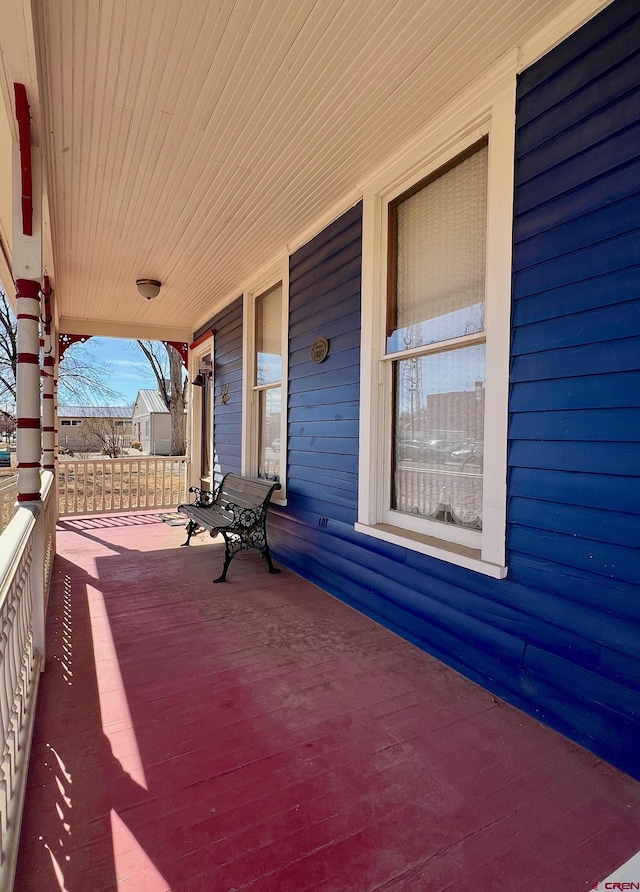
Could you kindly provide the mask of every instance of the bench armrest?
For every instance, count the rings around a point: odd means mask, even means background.
[[[216,493],[195,486],[191,486],[188,491],[196,494],[195,500],[192,504],[199,507],[212,505],[215,501]]]

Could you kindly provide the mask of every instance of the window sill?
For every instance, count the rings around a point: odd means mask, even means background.
[[[357,522],[354,527],[357,532],[454,564],[497,579],[505,578],[507,573],[507,567],[490,563],[482,559],[480,550],[448,542],[384,523],[373,525],[362,524]]]

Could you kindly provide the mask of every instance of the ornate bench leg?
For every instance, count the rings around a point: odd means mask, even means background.
[[[180,545],[184,546],[189,546],[191,537],[197,528],[197,524],[194,521],[190,520],[188,524],[186,529],[187,533],[187,540]]]
[[[225,541],[225,555],[223,569],[221,575],[212,581],[215,583],[219,583],[225,581],[228,568],[232,560],[235,555],[236,551],[224,531],[221,531]]]
[[[273,564],[269,547],[267,545],[262,552],[268,564],[269,572],[271,574],[281,573],[281,568],[276,568]]]

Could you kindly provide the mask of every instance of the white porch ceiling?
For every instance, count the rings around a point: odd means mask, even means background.
[[[130,327],[194,330],[250,277],[323,214],[357,189],[358,183],[422,128],[432,115],[503,54],[528,39],[570,4],[561,0],[182,0],[49,0],[33,4],[39,74],[36,131],[46,159],[57,302],[63,330],[98,333]],[[134,281],[143,276],[162,280],[161,296],[149,303],[138,296]]]

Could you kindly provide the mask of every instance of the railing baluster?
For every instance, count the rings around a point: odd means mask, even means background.
[[[0,551],[0,889],[10,888],[20,832],[20,822],[27,778],[27,760],[33,729],[36,697],[44,644],[42,621],[47,598],[51,556],[53,551],[54,523],[55,514],[51,507],[55,491],[53,475],[46,472],[42,475],[42,510],[36,513],[19,507],[2,537],[4,546]],[[34,634],[42,642],[35,646]],[[63,497],[69,498],[68,487]]]
[[[186,461],[184,457],[142,457],[121,459],[106,459],[99,461],[71,460],[61,459],[59,467],[59,517],[81,514],[101,514],[140,510],[147,508],[173,508],[185,498]]]

